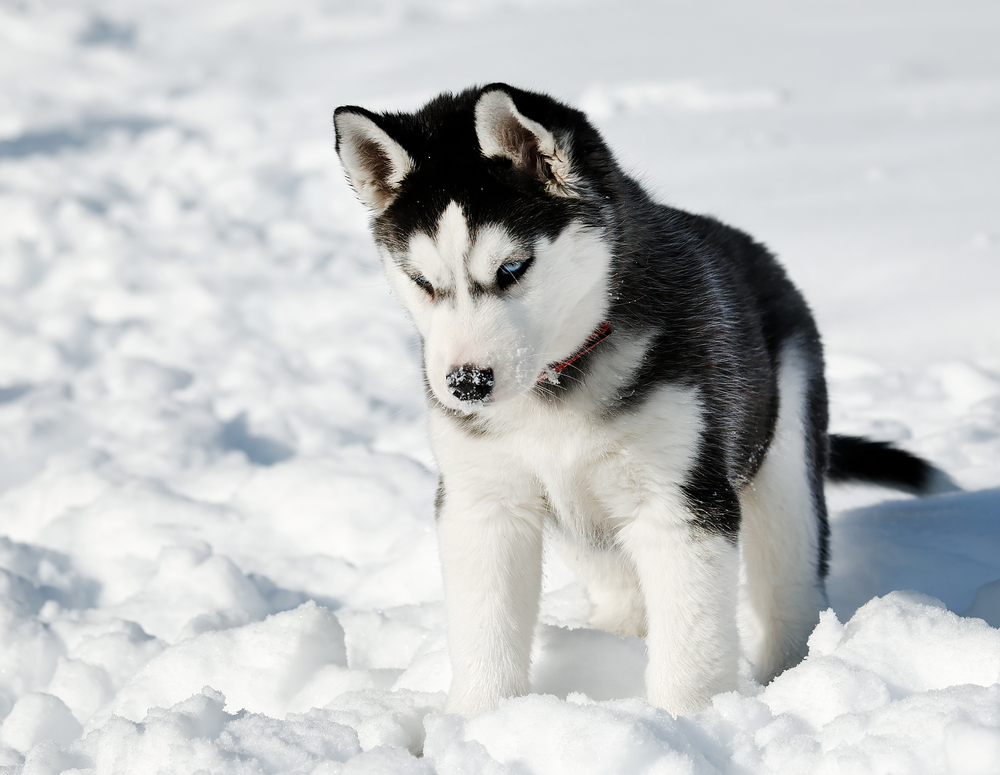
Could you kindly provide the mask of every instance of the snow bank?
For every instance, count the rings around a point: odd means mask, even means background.
[[[995,724],[1000,701],[1000,632],[981,620],[955,615],[932,597],[900,591],[868,602],[845,625],[828,609],[811,638],[806,661],[762,688],[744,674],[742,691],[717,696],[711,710],[678,720],[637,698],[643,657],[635,642],[590,630],[565,630],[542,624],[533,695],[504,702],[498,710],[467,721],[440,713],[445,694],[386,687],[401,670],[349,668],[342,630],[331,613],[311,603],[259,622],[185,639],[149,659],[118,693],[110,707],[92,716],[86,730],[59,695],[40,692],[23,693],[5,718],[0,733],[10,762],[25,754],[25,766],[73,767],[96,772],[155,772],[168,760],[173,771],[263,772],[341,772],[339,764],[354,759],[359,771],[579,773],[692,772],[837,772],[849,764],[876,772],[994,772],[1000,765],[1000,731]],[[604,671],[603,684],[592,675]]]
[[[979,620],[962,618],[944,609],[938,601],[911,593],[895,593],[869,602],[844,626],[829,609],[811,638],[807,660],[766,687],[719,695],[710,711],[677,720],[635,698],[600,702],[575,693],[563,701],[551,696],[531,696],[506,702],[499,710],[465,722],[444,715],[427,718],[425,751],[441,772],[489,771],[498,763],[531,773],[746,772],[793,773],[842,771],[845,766],[873,772],[993,772],[1000,766],[1000,732],[995,723],[1000,693],[1000,633]]]
[[[378,1],[360,3],[159,0],[0,5],[0,772],[631,773],[1000,772],[1000,408],[997,111],[1000,77],[993,51],[1000,21],[988,0],[947,7],[896,0],[834,9],[767,1],[718,9],[683,3]],[[441,713],[450,676],[432,508],[436,478],[425,439],[418,344],[380,275],[362,209],[344,181],[332,148],[330,110],[338,104],[410,109],[440,91],[500,79],[549,90],[586,108],[628,165],[670,201],[732,221],[775,247],[817,312],[827,343],[834,429],[892,440],[942,463],[969,492],[918,501],[863,488],[832,491],[833,559],[829,603],[803,663],[761,688],[744,662],[739,692],[721,696],[702,714],[675,720],[641,700],[645,645],[586,628],[587,597],[557,557],[549,557],[529,695],[467,722]]]

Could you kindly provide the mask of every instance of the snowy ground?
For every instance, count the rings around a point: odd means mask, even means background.
[[[1000,12],[993,0],[754,3],[417,0],[3,1],[0,5],[0,725],[0,771],[423,773],[994,773],[1000,770],[1000,508]],[[339,104],[411,109],[439,91],[497,79],[546,90],[585,108],[634,172],[672,204],[717,215],[772,245],[813,304],[828,343],[834,430],[891,439],[944,465],[969,492],[920,502],[866,489],[833,492],[834,558],[828,611],[813,635],[808,659],[764,689],[750,681],[703,713],[676,721],[642,701],[643,644],[584,628],[585,596],[556,560],[549,563],[532,694],[468,722],[440,713],[449,677],[431,505],[435,480],[426,444],[414,336],[381,279],[364,220],[333,155],[330,113]]]

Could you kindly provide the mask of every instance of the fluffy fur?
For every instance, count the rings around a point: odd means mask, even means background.
[[[526,690],[541,582],[543,534],[554,534],[589,588],[594,626],[648,637],[648,700],[676,715],[703,709],[715,693],[735,689],[741,629],[747,651],[764,683],[801,658],[823,602],[829,534],[823,488],[831,454],[820,338],[807,305],[769,252],[746,235],[714,220],[657,204],[621,170],[585,115],[546,96],[496,84],[439,97],[414,114],[375,113],[347,106],[335,112],[338,151],[356,193],[373,212],[372,231],[392,287],[412,317],[421,337],[432,446],[441,475],[437,512],[453,675],[447,710],[472,716]],[[877,443],[833,436],[834,474],[922,491],[954,485],[920,459]],[[612,333],[593,347],[587,345],[606,322]]]

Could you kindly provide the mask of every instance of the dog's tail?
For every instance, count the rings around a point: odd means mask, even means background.
[[[834,483],[859,482],[886,487],[922,496],[959,492],[961,488],[943,471],[922,459],[887,443],[856,437],[830,434],[830,462],[826,478]]]

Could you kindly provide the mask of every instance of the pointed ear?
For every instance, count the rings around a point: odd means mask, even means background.
[[[354,107],[340,107],[335,111],[334,118],[336,137],[336,148],[351,184],[361,201],[377,215],[383,212],[397,196],[400,184],[414,166],[413,160],[403,147],[378,126],[367,111]]]
[[[563,196],[579,196],[576,185],[579,181],[573,173],[567,148],[543,125],[523,115],[517,108],[510,94],[500,89],[485,91],[477,102],[475,113],[477,138],[483,155],[489,157],[502,157],[510,159],[516,168],[541,181],[551,193]]]

